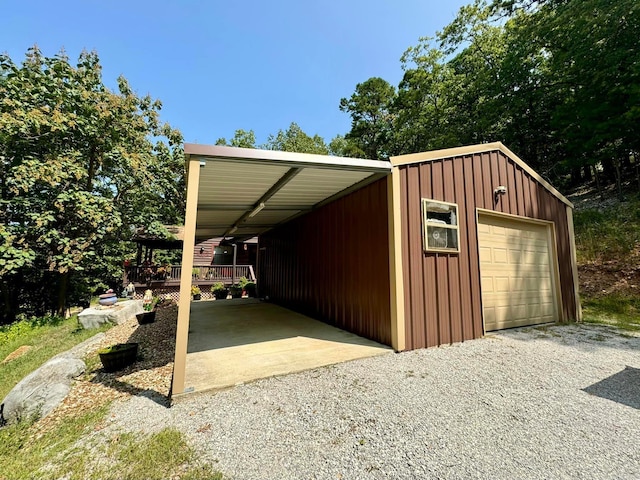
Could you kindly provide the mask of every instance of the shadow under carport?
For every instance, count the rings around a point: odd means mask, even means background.
[[[296,372],[356,359],[393,352],[391,348],[276,305],[252,299],[228,300],[204,302],[192,302],[191,307],[185,382],[186,392],[220,389],[263,378]]]

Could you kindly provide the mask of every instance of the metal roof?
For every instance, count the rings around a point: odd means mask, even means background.
[[[239,238],[252,237],[347,194],[389,174],[392,167],[388,161],[357,159],[319,155],[194,144],[184,144],[185,161],[200,160],[196,238],[220,236]]]

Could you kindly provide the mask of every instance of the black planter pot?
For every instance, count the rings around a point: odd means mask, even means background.
[[[194,293],[193,298],[194,301],[201,300],[201,294],[195,294]]]
[[[135,362],[138,350],[138,343],[125,343],[123,344],[117,344],[104,351],[99,352],[100,359],[106,372],[114,372],[122,369]]]
[[[213,293],[216,300],[222,300],[227,298],[229,291],[227,290],[217,290],[213,292]]]
[[[136,317],[140,325],[145,324],[153,323],[155,320],[156,315],[156,311],[154,308],[154,310],[142,312],[143,313],[136,314]]]

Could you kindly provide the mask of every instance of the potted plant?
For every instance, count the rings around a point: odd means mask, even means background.
[[[213,294],[216,300],[222,300],[227,298],[229,291],[227,290],[223,282],[215,282],[211,287],[211,291]]]
[[[232,298],[240,298],[242,297],[243,289],[237,284],[231,286],[229,290]]]
[[[246,292],[248,297],[253,298],[257,297],[257,287],[255,282],[247,282],[244,288],[245,292]]]
[[[158,297],[153,297],[150,303],[144,303],[143,307],[144,311],[141,313],[135,315],[140,325],[145,324],[151,323],[155,321],[156,311],[156,306],[158,302]]]
[[[201,298],[201,289],[196,285],[192,285],[191,290],[191,295],[193,296],[193,300],[200,300]]]
[[[114,372],[134,363],[136,359],[138,351],[138,343],[119,343],[98,351],[99,356],[105,371],[108,372]]]

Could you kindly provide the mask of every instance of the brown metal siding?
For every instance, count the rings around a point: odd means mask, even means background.
[[[261,295],[268,295],[272,301],[341,328],[388,345],[391,341],[387,187],[387,179],[382,179],[304,216],[287,223],[260,236],[258,260],[258,283]]]
[[[555,227],[562,299],[561,309],[564,319],[576,319],[574,283],[570,257],[570,242],[565,205],[534,178],[499,151],[482,153],[401,166],[401,196],[403,267],[405,290],[405,329],[407,350],[457,342],[480,337],[483,333],[476,209],[479,208],[555,222]],[[424,253],[422,245],[422,221],[420,211],[421,197],[456,203],[459,210],[460,254],[446,254]],[[493,190],[499,185],[507,186],[507,194],[501,196],[495,206]]]

